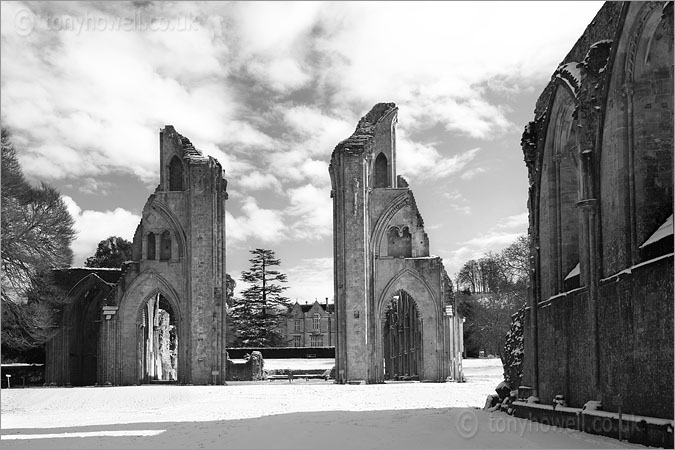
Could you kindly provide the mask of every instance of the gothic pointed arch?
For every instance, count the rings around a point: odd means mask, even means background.
[[[110,288],[111,285],[107,283],[95,273],[91,273],[84,277],[75,284],[68,292],[66,296],[68,298],[75,298],[80,297],[83,293],[95,288],[102,288],[106,287]]]
[[[542,155],[539,199],[538,204],[542,205],[539,211],[539,234],[541,259],[548,264],[542,264],[541,273],[541,282],[542,298],[547,298],[558,293],[566,291],[578,286],[582,280],[579,272],[574,270],[580,261],[579,244],[581,221],[577,203],[582,197],[583,187],[581,183],[577,123],[574,113],[577,101],[569,89],[563,89],[559,83],[551,99],[550,115]]]
[[[404,226],[400,229],[392,225],[387,233],[387,256],[396,257],[412,257],[412,237],[408,226]]]
[[[107,296],[113,288],[112,284],[107,283],[96,274],[92,273],[83,278],[68,291],[67,298],[73,299],[62,315],[63,324],[67,324],[69,344],[68,361],[68,382],[74,386],[83,386],[96,384],[97,378],[97,371],[99,356],[99,327],[101,316],[101,310]]]
[[[151,289],[141,296],[146,300],[153,293],[161,292],[171,303],[180,318],[183,313],[180,308],[179,295],[175,288],[158,271],[153,268],[148,268],[139,274],[127,287],[120,303],[120,310],[128,308],[129,297],[134,297],[141,287],[146,286],[151,286]],[[133,315],[136,316],[138,311],[135,311]]]
[[[629,157],[632,164],[632,199],[633,237],[636,250],[633,263],[644,261],[646,255],[639,250],[647,240],[673,213],[673,136],[672,132],[674,83],[673,76],[673,26],[672,3],[668,14],[660,3],[650,2],[642,5],[638,15],[639,21],[634,27],[626,64],[627,79],[625,84],[633,91],[630,96],[632,117],[627,118],[633,140]]]
[[[390,203],[381,214],[373,230],[373,238],[371,242],[372,247],[371,250],[374,256],[380,256],[383,249],[383,240],[386,240],[386,233],[389,228],[392,219],[401,209],[410,204],[409,192],[405,192],[395,198]]]
[[[391,184],[389,178],[388,163],[387,158],[384,153],[380,152],[376,158],[374,163],[373,176],[374,181],[373,186],[375,188],[381,188],[390,187]]]
[[[405,289],[399,289],[384,306],[381,320],[382,336],[383,372],[385,380],[389,379],[418,380],[423,371],[423,356],[422,352],[423,322],[417,302]]]
[[[176,239],[178,254],[178,258],[182,258],[186,253],[186,235],[179,221],[167,206],[162,202],[155,198],[152,202],[150,206],[164,218],[169,225],[172,236]]]
[[[183,163],[180,158],[175,154],[170,161],[169,166],[169,191],[184,191],[184,186]]]
[[[433,290],[422,276],[415,270],[406,267],[397,274],[389,281],[378,299],[376,312],[380,317],[382,313],[382,309],[388,298],[392,296],[394,292],[407,286],[410,293],[410,287],[417,283],[418,292],[423,293],[430,299],[432,304],[437,305],[436,296]],[[435,306],[433,309],[436,318],[440,312]],[[422,295],[416,296],[421,299]]]

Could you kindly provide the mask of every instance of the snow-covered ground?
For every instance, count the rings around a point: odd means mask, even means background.
[[[339,385],[323,382],[293,382],[231,383],[227,386],[178,386],[164,385],[117,387],[6,389],[2,391],[2,448],[361,448],[629,448],[629,444],[603,437],[531,423],[499,413],[489,413],[478,409],[501,379],[502,371],[499,359],[465,360],[466,383],[397,383],[374,385]]]
[[[324,369],[322,370],[330,369],[334,366],[335,362],[333,358],[292,358],[288,359],[264,359],[264,369],[268,370],[277,369],[309,370],[314,369]],[[244,362],[244,360],[235,360],[235,362]]]

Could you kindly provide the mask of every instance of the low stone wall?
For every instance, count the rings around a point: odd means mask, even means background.
[[[300,358],[335,358],[335,347],[273,347],[269,348],[253,347],[245,348],[228,348],[227,351],[230,358],[238,359],[242,359],[245,354],[250,354],[254,351],[260,352],[264,358],[273,359]]]
[[[255,351],[250,354],[250,358],[244,363],[236,363],[230,359],[227,359],[226,376],[226,381],[258,381],[264,379],[264,361],[260,352]]]
[[[600,400],[607,411],[619,412],[613,398],[621,394],[623,401],[623,412],[646,416],[673,419],[673,258],[671,254],[607,278],[600,282],[598,301],[598,332],[600,349],[600,399],[592,390],[590,380],[592,376],[592,362],[588,354],[591,332],[588,290],[584,288],[574,290],[542,303],[537,312],[539,332],[539,386],[538,397],[547,404],[558,394],[564,395],[569,406],[579,408],[591,400]],[[526,361],[523,383],[529,385],[532,379],[531,373],[532,361]],[[531,343],[526,339],[525,360],[532,355]],[[526,331],[529,327],[529,310],[525,315]]]
[[[619,428],[620,424],[618,413],[606,411],[586,411],[578,408],[560,407],[554,408],[549,405],[535,404],[516,401],[513,405],[513,413],[515,417],[523,418],[546,425],[580,430],[591,434],[607,436],[619,440]],[[626,414],[621,417],[621,439],[630,442],[650,446],[668,448],[673,448],[673,420]]]

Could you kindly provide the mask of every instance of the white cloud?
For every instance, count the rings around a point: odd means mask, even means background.
[[[82,266],[87,258],[94,255],[99,242],[111,236],[117,236],[132,241],[136,228],[140,222],[141,217],[121,208],[109,211],[82,210],[70,196],[63,196],[64,201],[75,222],[74,227],[77,233],[77,239],[71,244],[74,255],[73,266]]]
[[[288,58],[278,58],[270,61],[267,64],[257,61],[250,63],[247,68],[248,73],[264,83],[271,88],[277,91],[282,91],[298,89],[304,86],[311,78],[309,74],[305,73],[294,59]]]
[[[309,181],[318,185],[330,185],[328,169],[328,157],[323,160],[314,159],[308,156],[305,150],[297,149],[290,149],[286,151],[273,153],[268,156],[268,169],[273,171],[280,178],[286,181],[299,182]]]
[[[466,244],[474,248],[484,249],[487,251],[497,251],[496,248],[499,247],[500,249],[512,243],[521,233],[513,232],[497,232],[491,231],[489,232],[475,237],[464,242]]]
[[[523,213],[506,217],[500,220],[495,226],[500,229],[505,228],[527,229],[529,218],[528,212],[523,212]]]
[[[332,210],[333,205],[330,196],[330,190],[318,188],[310,184],[289,190],[290,206],[287,211],[288,215],[293,219],[292,231],[294,239],[318,239],[332,235],[332,221],[333,217]]]
[[[241,2],[234,5],[231,16],[233,20],[229,36],[238,44],[235,50],[236,58],[234,64],[259,83],[270,89],[280,92],[285,92],[301,88],[311,81],[310,69],[306,63],[306,59],[311,48],[311,32],[322,4],[309,2]]]
[[[29,36],[18,38],[13,25],[2,29],[2,121],[26,146],[21,158],[28,176],[53,179],[121,171],[133,173],[145,181],[156,180],[158,129],[169,123],[193,141],[198,148],[234,144],[238,147],[269,147],[272,140],[246,120],[241,120],[243,104],[236,101],[234,90],[223,80],[229,72],[225,64],[229,50],[216,21],[212,21],[197,9],[191,6],[190,13],[200,16],[203,23],[192,30],[180,33],[140,31],[127,32],[107,30],[57,31],[46,29],[43,18],[67,12],[72,18],[101,17],[113,22],[119,17],[134,17],[134,7],[130,4],[116,3],[105,6],[98,4],[69,4],[65,6],[49,3],[32,5],[38,25]],[[3,18],[14,16],[27,5],[2,3]],[[154,5],[154,12],[169,15],[169,5]]]
[[[483,2],[479,3],[459,2],[389,3],[385,9],[374,2],[329,4],[322,10],[321,25],[324,32],[317,41],[317,46],[330,64],[322,79],[328,91],[333,92],[333,103],[371,105],[378,101],[396,101],[409,115],[416,126],[429,127],[435,124],[442,124],[449,130],[475,137],[490,138],[514,127],[506,118],[504,106],[492,103],[479,86],[496,77],[506,80],[516,80],[511,85],[527,85],[527,80],[537,76],[546,76],[562,59],[588,23],[590,15],[599,9],[600,4],[556,3],[543,4]],[[551,21],[541,18],[552,18],[565,26],[551,27]]]
[[[274,189],[281,190],[281,185],[278,179],[270,173],[263,174],[259,171],[255,170],[250,172],[239,178],[238,183],[239,186],[245,189],[253,190]]]
[[[490,150],[491,141],[515,129],[511,112],[515,95],[546,81],[598,10],[601,3],[394,2],[386,4],[347,2],[237,2],[35,3],[5,2],[1,3],[2,122],[12,130],[23,166],[29,178],[83,180],[82,189],[107,189],[89,181],[113,173],[131,173],[150,185],[158,179],[158,129],[170,123],[199,149],[217,158],[225,169],[230,197],[227,216],[228,244],[235,246],[247,241],[280,242],[294,235],[325,238],[330,235],[329,156],[336,144],[351,135],[358,119],[376,102],[395,101],[400,108],[397,171],[414,182],[454,177],[471,179],[487,169],[480,161]],[[197,17],[194,30],[179,32],[49,31],[43,18],[49,15],[133,17],[140,11],[148,16]],[[460,244],[455,254],[465,256],[481,250],[483,245],[499,245],[499,236],[520,230],[505,227],[523,218],[505,218],[502,225]],[[26,37],[16,33],[15,15],[24,8],[38,16],[37,28]],[[468,219],[472,204],[460,198],[449,198],[450,207]],[[254,199],[263,189],[280,191],[278,206]],[[463,136],[462,144],[452,147],[455,136]]]
[[[236,217],[228,211],[226,213],[226,229],[228,244],[235,245],[247,239],[264,243],[272,243],[281,241],[287,238],[286,232],[287,228],[283,221],[283,215],[281,211],[269,209],[260,208],[253,197],[247,197],[243,199],[241,210],[242,210],[242,215]]]
[[[472,161],[476,156],[480,149],[476,148],[465,151],[461,153],[450,156],[446,154],[442,154],[437,150],[433,144],[423,144],[410,139],[406,131],[402,129],[397,134],[397,172],[403,176],[416,177],[422,177],[426,179],[433,179],[445,177],[462,171],[466,165]]]
[[[104,181],[89,177],[80,179],[76,184],[71,184],[64,186],[72,189],[74,188],[83,193],[90,194],[105,196],[109,195],[110,191],[113,186],[113,182]]]
[[[303,259],[296,265],[286,269],[286,273],[288,277],[289,287],[285,294],[293,303],[296,299],[301,303],[306,300],[311,303],[316,299],[321,303],[325,302],[325,298],[329,297],[329,302],[333,302],[334,291],[333,278],[333,257],[325,257],[323,258],[315,258]]]
[[[358,118],[347,111],[336,111],[330,114],[326,114],[318,108],[304,105],[296,106],[290,106],[282,105],[284,123],[290,127],[290,131],[297,136],[293,143],[295,149],[299,146],[309,154],[314,156],[318,155],[329,156],[337,143],[349,137],[354,130]]]
[[[463,172],[460,176],[460,178],[464,180],[468,180],[472,179],[478,174],[482,173],[486,171],[486,169],[481,167],[476,167]]]
[[[447,199],[445,203],[451,208],[456,211],[464,215],[471,215],[472,211],[468,201],[459,191],[449,192],[443,193],[443,198]]]
[[[514,242],[518,236],[527,233],[528,217],[528,212],[524,213],[508,216],[497,221],[495,225],[489,228],[487,232],[480,233],[470,239],[458,243],[459,247],[450,252],[450,256],[443,259],[447,272],[452,276],[460,270],[463,264],[472,259],[477,259],[482,257],[487,253],[491,251],[496,252],[500,251]]]

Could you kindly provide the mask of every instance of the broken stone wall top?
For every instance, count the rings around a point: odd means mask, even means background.
[[[588,51],[593,44],[600,41],[614,40],[619,29],[621,15],[625,2],[605,2],[592,21],[570,51],[559,65],[558,67],[572,63],[581,63],[584,59]],[[555,85],[555,80],[559,70],[556,69],[552,76],[550,81],[540,96],[536,103],[535,112],[535,119],[546,113]]]
[[[396,103],[378,103],[364,116],[360,120],[353,134],[347,139],[339,143],[335,148],[333,153],[343,151],[347,149],[364,149],[366,144],[374,138],[377,123],[390,113],[397,110]]]
[[[204,156],[201,151],[197,150],[188,138],[178,133],[172,125],[165,125],[164,129],[161,130],[162,133],[166,133],[168,137],[174,141],[177,148],[182,148],[183,158],[186,159],[197,162],[206,162],[209,158]]]

